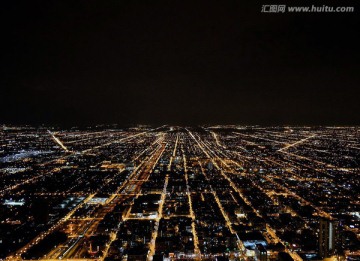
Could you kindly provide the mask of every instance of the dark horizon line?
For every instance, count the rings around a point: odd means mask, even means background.
[[[60,123],[18,123],[4,122],[0,122],[0,126],[27,126],[39,128],[40,127],[48,127],[71,128],[83,128],[100,127],[104,127],[114,125],[118,127],[125,128],[136,127],[140,126],[163,127],[178,127],[182,128],[191,127],[207,127],[224,126],[228,127],[230,126],[253,127],[313,127],[311,128],[318,127],[360,127],[360,124],[312,124],[314,123],[308,124],[293,123],[285,124],[287,123],[275,124],[247,123],[202,123],[196,124],[162,123],[128,123],[124,124],[118,123],[95,123],[91,124],[83,123],[76,124]]]

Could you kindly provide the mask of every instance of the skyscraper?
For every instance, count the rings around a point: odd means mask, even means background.
[[[321,219],[320,222],[319,246],[319,255],[323,258],[330,257],[330,256],[335,254],[336,246],[336,222],[325,219]]]

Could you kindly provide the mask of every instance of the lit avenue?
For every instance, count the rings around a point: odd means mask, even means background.
[[[160,127],[146,126],[121,127],[116,125],[102,125],[85,128],[70,128],[0,125],[0,260],[165,260],[360,260],[360,129],[356,127],[304,127],[214,126],[182,127],[165,125]]]

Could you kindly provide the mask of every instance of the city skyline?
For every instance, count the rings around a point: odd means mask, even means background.
[[[220,125],[191,128],[174,126],[117,128],[113,126],[95,126],[86,130],[23,126],[2,126],[0,130],[0,161],[1,165],[0,210],[0,258],[11,261],[30,260],[80,260],[84,261],[107,260],[151,261],[162,260],[259,260],[263,261],[288,260],[356,260],[360,259],[359,148],[360,129],[356,127],[271,127]]]
[[[150,1],[116,0],[28,1],[10,0],[0,4],[0,244],[0,261],[192,261],[360,261],[360,72],[359,3],[354,0],[328,0],[324,3],[301,0],[282,2],[262,2],[238,0],[154,0]]]

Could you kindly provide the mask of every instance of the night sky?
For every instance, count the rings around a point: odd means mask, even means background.
[[[188,125],[208,124],[311,125],[360,125],[360,38],[360,8],[355,1],[262,1],[186,1],[182,0],[154,1],[127,0],[43,1],[24,1],[8,0],[1,2],[1,36],[0,81],[1,90],[0,123],[32,124],[91,125],[102,123],[135,124],[165,124]],[[283,14],[261,13],[262,4],[290,4],[295,5],[316,5],[355,6],[355,12],[338,14],[330,13],[287,13]]]

